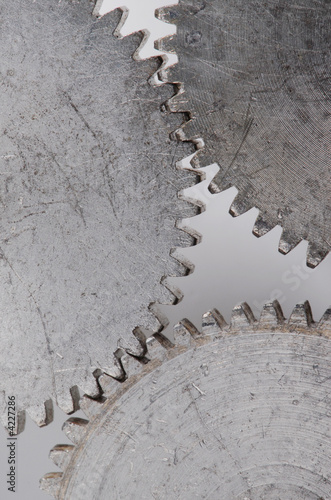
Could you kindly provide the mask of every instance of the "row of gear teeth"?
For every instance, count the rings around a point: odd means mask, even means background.
[[[169,112],[184,114],[185,119],[179,128],[173,131],[173,137],[177,140],[194,143],[197,153],[192,158],[192,168],[199,168],[211,162],[205,147],[204,138],[200,136],[201,132],[197,124],[201,118],[192,111],[192,100],[186,95],[180,64],[176,64],[169,67],[161,67],[158,76],[161,82],[175,85],[176,92],[164,105]],[[319,235],[320,240],[318,246],[312,237],[307,236],[307,231],[302,234],[294,235],[293,230],[283,227],[278,246],[279,253],[287,254],[305,238],[308,240],[307,257],[307,265],[312,268],[316,267],[328,253],[329,244],[323,235]],[[273,229],[277,223],[283,225],[284,219],[293,211],[283,207],[278,209],[277,220],[272,220],[260,212],[254,224],[253,233],[256,237],[261,237]],[[255,200],[240,189],[230,209],[231,215],[235,217],[243,214],[255,206]],[[173,5],[156,9],[156,18],[166,23],[176,25],[180,23],[180,10],[185,6]],[[155,41],[155,48],[163,52],[176,54],[176,35],[170,35]],[[196,5],[190,5],[185,12],[187,18],[204,8],[202,1]],[[223,190],[214,180],[221,175],[220,171],[210,183],[209,189],[211,193],[218,193]]]
[[[118,377],[114,378],[103,374],[97,379],[103,395],[96,399],[83,395],[79,405],[88,419],[70,418],[63,425],[63,432],[73,444],[57,445],[50,451],[50,458],[63,472],[48,473],[40,480],[41,488],[56,499],[60,499],[60,490],[65,473],[76,449],[88,434],[90,422],[97,418],[105,402],[113,404],[127,391],[144,377],[168,361],[183,353],[217,341],[223,336],[236,335],[241,333],[256,334],[267,331],[275,334],[288,333],[315,335],[331,339],[331,309],[327,309],[320,321],[314,322],[309,302],[300,303],[295,306],[288,320],[286,320],[279,303],[275,301],[264,305],[259,320],[255,319],[252,311],[247,303],[240,304],[233,309],[230,323],[228,325],[218,310],[214,309],[207,312],[203,315],[201,333],[189,320],[184,319],[174,327],[174,345],[158,333],[145,341],[141,340],[144,357],[139,359],[123,351],[118,350],[115,354],[118,361]]]

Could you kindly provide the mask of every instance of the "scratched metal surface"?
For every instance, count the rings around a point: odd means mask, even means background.
[[[330,449],[329,423],[330,417],[330,310],[327,322],[304,327],[304,309],[297,307],[288,323],[284,323],[280,308],[266,305],[259,323],[246,320],[251,314],[247,306],[234,312],[230,328],[216,323],[214,314],[207,314],[203,322],[205,336],[180,326],[175,334],[177,348],[165,355],[155,339],[150,348],[148,364],[131,372],[124,388],[117,382],[102,385],[108,398],[90,421],[70,419],[64,426],[64,431],[74,444],[54,447],[50,456],[64,472],[45,475],[41,482],[42,487],[57,499],[95,500],[112,498],[141,499],[180,499],[295,500],[325,500],[331,498]],[[90,402],[90,409],[97,402]]]
[[[185,139],[203,138],[206,146],[198,153],[198,163],[204,165],[217,162],[221,169],[210,186],[213,193],[234,185],[240,190],[232,208],[232,213],[237,216],[253,206],[261,210],[254,229],[255,235],[262,235],[278,223],[284,228],[279,250],[286,253],[302,239],[309,240],[308,264],[314,268],[330,249],[331,221],[330,173],[331,99],[330,71],[331,63],[331,5],[329,1],[311,0],[299,0],[294,3],[281,0],[259,1],[221,0],[180,0],[178,5],[159,10],[159,18],[177,24],[177,36],[162,40],[158,43],[162,48],[176,51],[180,63],[162,74],[165,80],[183,82],[185,92],[168,102],[171,110],[189,110],[194,118],[184,125],[177,135]]]
[[[1,414],[5,411],[6,395],[16,395],[17,410],[27,409],[40,426],[51,419],[51,404],[43,405],[46,400],[53,399],[67,412],[74,409],[78,394],[68,389],[77,385],[87,394],[96,395],[99,391],[93,372],[97,369],[113,370],[113,352],[121,339],[134,350],[138,347],[131,330],[140,325],[155,331],[160,325],[147,307],[151,301],[172,302],[174,297],[160,284],[161,277],[170,274],[183,274],[186,269],[168,255],[171,247],[191,244],[191,237],[173,227],[177,218],[197,213],[191,206],[177,198],[177,190],[194,183],[194,177],[177,170],[174,162],[187,154],[187,149],[172,143],[168,137],[170,129],[159,111],[161,104],[172,92],[166,88],[155,90],[146,83],[158,67],[159,60],[135,63],[131,57],[141,40],[140,34],[118,41],[112,34],[120,18],[119,11],[98,20],[91,15],[94,3],[87,1],[20,0],[13,3],[0,1],[1,84],[0,89],[0,344],[0,374]]]

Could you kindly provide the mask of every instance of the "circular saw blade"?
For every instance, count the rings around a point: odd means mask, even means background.
[[[331,88],[330,83],[331,49],[330,27],[331,23],[331,7],[329,2],[302,0],[294,3],[274,0],[268,2],[232,0],[226,1],[214,0],[208,1],[180,0],[178,6],[162,9],[157,13],[160,19],[177,24],[177,35],[159,41],[159,48],[177,52],[180,64],[163,72],[162,77],[165,81],[182,82],[185,87],[168,103],[171,111],[189,111],[192,118],[177,131],[177,136],[184,140],[204,139],[204,146],[195,157],[200,165],[217,162],[220,168],[209,189],[215,193],[234,184],[240,191],[231,209],[232,215],[238,215],[255,206],[261,211],[254,228],[255,235],[261,236],[279,223],[284,229],[278,250],[287,254],[302,238],[309,241],[307,263],[314,268],[330,250],[331,220],[330,174],[331,164],[330,138],[331,134]]]
[[[4,413],[7,395],[16,395],[17,412],[27,409],[34,420],[42,426],[51,418],[51,398],[66,412],[74,411],[78,386],[88,394],[95,396],[100,392],[93,372],[114,370],[113,353],[119,342],[138,356],[143,353],[132,332],[138,325],[156,332],[161,325],[148,309],[151,301],[172,302],[174,298],[159,281],[164,275],[185,275],[186,269],[168,255],[172,247],[192,244],[192,237],[174,228],[177,217],[197,213],[192,205],[178,199],[177,192],[195,179],[193,175],[175,169],[175,162],[189,152],[169,140],[170,129],[158,109],[171,92],[169,88],[155,89],[147,84],[148,78],[160,67],[159,59],[137,63],[131,58],[143,35],[135,35],[124,40],[116,40],[112,35],[121,15],[120,11],[98,20],[91,15],[94,3],[87,1],[20,0],[14,4],[3,3],[1,7],[1,66],[0,159],[2,180],[0,188],[0,290],[1,340],[0,391]]]
[[[149,344],[148,363],[139,367],[131,358],[127,381],[122,384],[102,378],[100,382],[108,398],[103,404],[84,398],[90,421],[71,419],[64,424],[64,431],[74,445],[57,445],[49,455],[64,473],[47,474],[41,481],[41,487],[58,499],[106,499],[115,496],[119,498],[171,499],[214,498],[244,500],[248,498],[261,499],[315,500],[329,498],[331,493],[329,421],[330,411],[330,310],[318,324],[313,323],[308,303],[296,306],[289,321],[285,321],[279,303],[266,304],[258,323],[246,303],[236,307],[229,328],[216,310],[204,314],[202,335],[186,320],[175,330],[176,346],[162,348],[155,338]]]

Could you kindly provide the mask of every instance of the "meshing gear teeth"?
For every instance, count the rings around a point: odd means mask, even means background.
[[[93,1],[20,0],[14,3],[2,2],[0,39],[2,55],[1,72],[4,81],[1,87],[0,158],[2,177],[0,191],[0,309],[1,323],[0,404],[2,421],[7,424],[6,403],[8,396],[16,395],[17,433],[24,427],[24,409],[41,426],[52,420],[52,401],[69,414],[77,409],[80,390],[96,398],[100,391],[96,378],[102,371],[121,376],[121,367],[112,354],[118,347],[138,356],[144,356],[141,338],[163,327],[148,309],[151,300],[173,303],[174,297],[159,281],[164,275],[185,275],[188,269],[168,255],[171,248],[193,244],[193,238],[174,227],[177,218],[197,214],[197,209],[177,197],[178,190],[194,183],[194,175],[176,169],[176,161],[187,155],[192,149],[170,142],[169,133],[173,128],[160,113],[160,106],[173,92],[167,85],[156,90],[147,84],[147,78],[160,67],[161,61],[157,59],[136,63],[130,57],[141,40],[141,34],[117,41],[112,34],[122,14],[118,11],[98,20],[92,16]]]
[[[217,162],[220,168],[210,187],[211,192],[218,192],[234,185],[240,190],[231,210],[233,215],[240,215],[255,205],[261,212],[254,229],[254,234],[261,236],[279,223],[284,229],[279,246],[281,253],[288,253],[302,238],[309,241],[307,264],[312,267],[316,266],[330,250],[331,221],[330,182],[331,89],[330,85],[331,45],[330,33],[331,11],[330,2],[303,0],[295,3],[272,0],[266,3],[258,0],[201,1],[179,0],[179,5],[157,11],[157,18],[177,25],[177,35],[159,41],[157,48],[177,53],[179,64],[163,71],[161,77],[164,81],[181,83],[180,92],[168,101],[169,110],[188,112],[191,118],[176,131],[177,138],[188,141],[202,137],[205,147],[198,152],[194,160],[195,164],[205,165]]]
[[[217,310],[208,311],[203,317],[201,334],[187,319],[175,327],[175,345],[161,344],[162,339],[150,338],[144,365],[128,355],[124,355],[127,373],[126,381],[121,383],[103,375],[100,380],[106,400],[97,402],[84,396],[82,403],[90,421],[71,419],[63,426],[74,446],[59,445],[52,449],[50,456],[63,472],[48,474],[41,479],[41,487],[55,498],[72,500],[121,498],[166,499],[191,498],[275,500],[280,498],[314,500],[331,498],[330,443],[329,428],[330,411],[331,309],[315,324],[308,302],[296,306],[289,320],[285,319],[278,302],[265,304],[258,322],[246,302],[235,307],[229,327]]]

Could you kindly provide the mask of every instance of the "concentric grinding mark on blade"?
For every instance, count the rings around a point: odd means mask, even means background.
[[[97,401],[85,396],[80,404],[89,420],[69,419],[62,428],[73,444],[54,446],[49,456],[62,471],[45,475],[41,480],[41,488],[57,499],[109,499],[116,492],[118,498],[237,498],[307,500],[328,499],[331,493],[329,420],[330,416],[330,370],[331,310],[327,311],[318,323],[314,323],[308,302],[296,305],[288,321],[284,317],[280,304],[276,302],[265,304],[258,322],[246,302],[234,308],[230,325],[226,324],[221,314],[215,309],[204,314],[201,333],[186,318],[174,328],[175,345],[171,345],[158,335],[148,340],[146,358],[139,361],[126,354],[120,359],[127,377],[121,383],[103,374],[98,381],[104,392],[103,397]]]
[[[167,103],[169,111],[189,113],[189,119],[175,132],[175,136],[184,141],[196,141],[202,137],[203,142],[193,162],[201,166],[216,162],[221,169],[209,187],[213,193],[235,185],[239,192],[232,215],[236,216],[255,206],[262,212],[254,227],[254,235],[261,236],[278,224],[282,225],[283,233],[279,248],[280,252],[287,253],[302,239],[308,240],[307,264],[314,268],[330,250],[331,218],[330,178],[331,160],[330,144],[331,130],[331,89],[330,85],[331,49],[330,35],[331,7],[329,2],[302,0],[294,4],[272,0],[266,4],[257,0],[243,2],[239,0],[221,1],[180,0],[179,5],[158,9],[157,18],[177,25],[177,35],[160,40],[156,48],[177,53],[179,64],[161,72],[162,81],[177,83],[179,90]]]
[[[68,414],[78,409],[79,390],[93,397],[101,395],[97,377],[104,372],[122,379],[123,371],[116,348],[142,358],[145,354],[144,339],[164,326],[148,308],[150,302],[172,303],[178,299],[160,282],[162,276],[185,275],[189,270],[177,260],[169,257],[170,248],[192,245],[194,241],[191,235],[174,227],[178,218],[194,216],[199,209],[177,197],[178,191],[198,180],[198,176],[176,168],[176,161],[188,155],[192,148],[170,141],[169,132],[183,119],[174,116],[172,125],[165,121],[159,107],[173,92],[168,84],[156,89],[146,82],[163,62],[157,58],[138,64],[130,57],[142,40],[141,33],[118,41],[112,34],[122,14],[118,11],[99,19],[93,16],[90,1],[20,0],[14,4],[4,4],[1,11],[2,27],[0,37],[2,52],[4,83],[1,87],[0,160],[3,176],[0,188],[0,304],[1,326],[0,400],[2,421],[6,425],[6,404],[8,396],[16,395],[17,433],[24,428],[24,409],[39,426],[52,420],[53,401]]]

